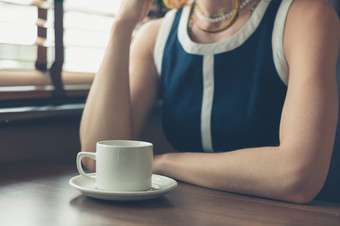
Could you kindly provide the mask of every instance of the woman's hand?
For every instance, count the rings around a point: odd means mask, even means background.
[[[119,11],[116,17],[116,20],[121,21],[122,21],[127,24],[125,25],[130,25],[134,27],[142,20],[146,17],[149,11],[152,4],[153,0],[123,0]]]

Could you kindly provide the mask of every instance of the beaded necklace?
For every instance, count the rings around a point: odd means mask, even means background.
[[[230,9],[218,14],[208,16],[203,14],[199,7],[199,6],[196,0],[194,4],[191,11],[191,15],[188,26],[190,30],[191,29],[192,29],[194,23],[200,30],[201,30],[208,33],[218,33],[228,29],[236,21],[238,17],[239,11],[248,5],[252,0],[245,0],[240,3],[240,0],[236,0],[236,2],[232,9]],[[197,24],[195,18],[195,16],[200,19],[209,23],[219,23],[225,21],[227,21],[226,25],[221,28],[214,30],[210,30],[204,29]],[[249,17],[252,15],[260,0],[256,0],[254,5],[252,7],[249,12]]]
[[[204,14],[200,8],[198,3],[195,0],[194,8],[194,12],[197,17],[202,20],[209,23],[218,23],[228,19],[232,16],[233,12],[233,9],[228,9],[225,11],[217,14],[209,15]],[[240,10],[241,10],[251,2],[253,0],[243,0],[240,4]]]

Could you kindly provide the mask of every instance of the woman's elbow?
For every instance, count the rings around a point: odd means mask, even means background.
[[[297,188],[299,189],[293,188],[286,192],[283,198],[284,201],[290,202],[298,204],[307,204],[314,200],[314,199],[320,191],[322,189],[316,189],[312,187],[310,188],[303,188],[305,189]]]
[[[84,158],[86,159],[82,159],[82,165],[88,170],[92,172],[95,172],[96,168],[96,165],[94,160],[92,159]]]
[[[92,158],[84,157],[86,158],[82,158],[82,165],[88,170],[92,172],[94,172],[96,168],[95,160],[91,159]],[[81,151],[82,152],[94,152],[92,151],[96,149],[94,148],[89,149],[87,145],[82,144]]]
[[[299,204],[307,204],[314,200],[323,187],[327,176],[327,174],[318,172],[316,173],[311,170],[306,169],[302,170],[297,170],[293,172],[288,176],[289,178],[283,186],[281,199],[285,201],[291,202]]]

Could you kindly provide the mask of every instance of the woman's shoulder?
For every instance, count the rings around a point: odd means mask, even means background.
[[[289,81],[293,77],[315,76],[321,79],[323,77],[327,74],[334,77],[340,39],[340,25],[339,18],[332,6],[324,0],[295,0],[289,9],[284,30],[283,45],[285,58],[289,67]],[[323,73],[316,73],[314,72],[322,72]]]
[[[136,30],[134,35],[132,44],[135,44],[132,46],[138,49],[144,49],[144,50],[152,53],[154,48],[159,31],[162,24],[163,18],[158,18],[160,19],[153,19],[148,21],[144,23],[138,28]]]
[[[339,18],[333,7],[329,3],[324,0],[294,0],[289,10],[286,21],[284,43],[285,41],[286,47],[290,46],[294,49],[296,49],[296,45],[301,44],[305,45],[307,43],[316,43],[313,41],[324,42],[331,42],[325,45],[330,45],[337,46],[339,42],[340,34],[340,25]]]
[[[175,15],[178,10],[179,9],[171,9],[173,10],[169,10],[165,15],[165,16],[160,18],[147,20],[147,22],[143,23],[143,25],[139,28],[137,33],[142,35],[156,38],[163,24],[171,23],[171,22]]]
[[[163,18],[159,18],[157,19],[153,19],[149,20],[141,25],[136,31],[136,37],[141,36],[146,36],[152,39],[156,37],[162,24]]]
[[[339,25],[339,18],[336,12],[330,3],[324,0],[294,0],[290,8],[288,16],[294,21],[301,23],[312,23],[316,26],[326,22],[333,22],[329,25]],[[299,25],[298,23],[295,25]]]

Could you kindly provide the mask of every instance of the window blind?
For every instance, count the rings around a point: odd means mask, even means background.
[[[95,73],[98,69],[109,35],[114,16],[120,6],[121,0],[99,0],[95,1],[89,0],[5,0],[0,0],[0,52],[0,100],[17,99],[80,96],[86,95]]]

